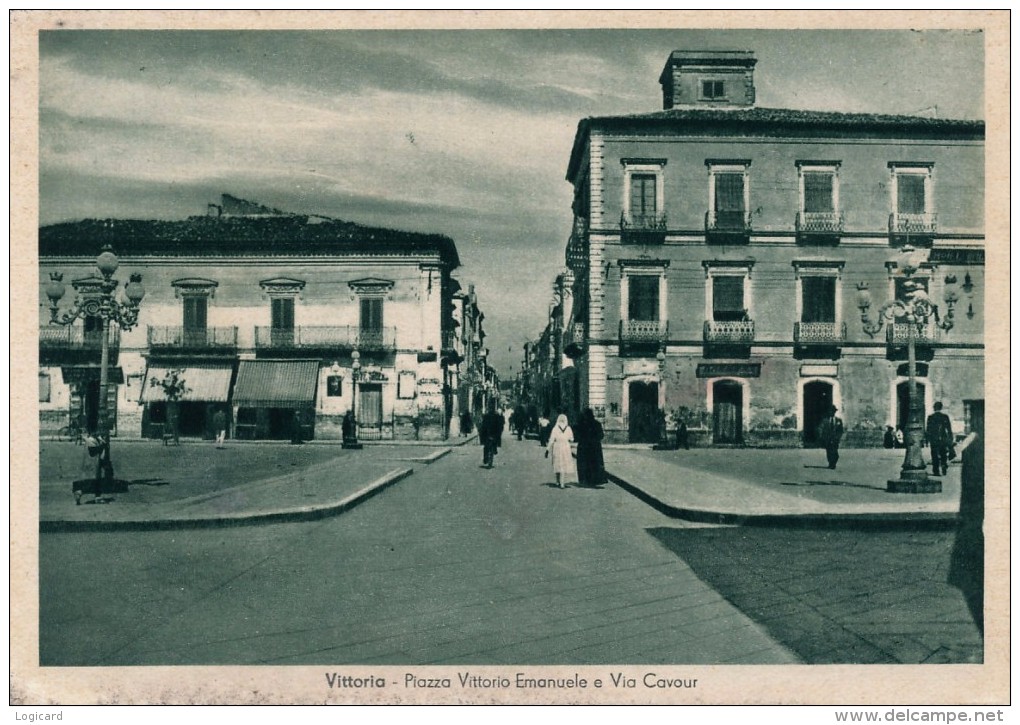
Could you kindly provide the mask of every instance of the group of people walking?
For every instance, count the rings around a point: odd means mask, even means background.
[[[555,477],[555,485],[561,489],[572,483],[584,487],[598,487],[605,483],[605,469],[602,449],[603,429],[591,409],[587,408],[581,414],[575,425],[571,426],[566,414],[560,414],[552,425],[539,427],[539,443],[545,447],[545,457],[550,459]],[[496,411],[495,403],[491,402],[478,427],[479,441],[483,449],[482,467],[492,469],[502,438],[507,418]],[[526,419],[516,415],[516,411],[510,416],[512,432],[522,441]],[[572,447],[573,442],[577,444],[576,462]]]

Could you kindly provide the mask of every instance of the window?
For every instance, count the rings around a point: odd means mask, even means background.
[[[39,372],[39,402],[50,402],[51,396],[51,378],[49,374],[44,372]]]
[[[724,88],[724,82],[719,80],[708,80],[702,82],[701,86],[703,99],[720,99],[725,97]]]
[[[654,217],[657,211],[656,199],[657,177],[652,174],[633,174],[630,178],[630,211],[633,218]]]
[[[293,330],[295,325],[294,306],[294,298],[290,297],[273,297],[271,300],[271,326],[273,330]]]
[[[207,315],[208,299],[204,296],[189,296],[184,297],[184,314],[183,319],[185,331],[204,331],[207,327]]]
[[[747,312],[744,300],[744,284],[745,278],[741,276],[726,275],[712,277],[712,298],[713,302],[712,317],[713,321],[739,321],[747,318]]]
[[[628,319],[638,321],[659,321],[659,293],[660,275],[634,275],[629,277],[628,302]]]
[[[926,212],[925,193],[925,177],[915,174],[902,174],[897,176],[897,212],[903,214],[922,214]]]
[[[894,230],[899,232],[914,231],[934,232],[934,213],[933,188],[933,164],[917,162],[890,162],[891,182],[891,197],[890,204],[897,224]]]
[[[709,189],[709,203],[710,209],[708,229],[712,231],[727,231],[746,232],[749,226],[749,218],[748,211],[750,207],[749,188],[749,160],[732,161],[726,160],[709,160],[705,162],[709,169],[710,182]]]
[[[836,318],[835,302],[836,298],[836,277],[830,276],[808,276],[801,279],[801,322],[817,322],[836,323]]]
[[[833,173],[817,172],[807,172],[803,174],[804,192],[804,200],[803,211],[807,213],[831,213],[835,210],[833,197],[834,185],[834,177]]]
[[[342,397],[342,384],[343,378],[339,375],[329,375],[326,379],[326,393],[327,397]]]
[[[664,181],[663,176],[666,159],[634,158],[624,158],[620,160],[624,168],[624,190],[623,194],[621,224],[625,229],[665,231],[664,196]]]
[[[381,331],[383,327],[383,298],[379,297],[363,297],[360,301],[360,326],[362,330],[371,331]]]

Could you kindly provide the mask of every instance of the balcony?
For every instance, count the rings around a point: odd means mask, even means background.
[[[305,353],[316,351],[328,352],[357,350],[362,351],[392,351],[396,349],[396,327],[364,330],[357,326],[303,326],[287,329],[260,326],[255,328],[255,346],[257,352],[290,353],[296,352]]]
[[[886,329],[887,341],[887,358],[891,360],[907,360],[909,339],[912,333],[915,344],[915,355],[918,360],[930,361],[934,354],[934,346],[941,341],[941,330],[932,320],[919,326],[915,323],[895,322],[887,325]]]
[[[147,341],[149,349],[154,353],[180,353],[211,354],[220,353],[233,355],[237,348],[237,327],[208,327],[204,329],[190,329],[179,326],[149,326],[147,332]]]
[[[740,321],[705,321],[704,326],[704,339],[706,343],[721,344],[730,344],[747,345],[754,341],[754,320],[742,320]]]
[[[87,362],[99,362],[102,348],[102,331],[86,331],[80,326],[73,325],[67,326],[50,325],[39,327],[39,336],[40,362],[44,364],[75,364]],[[120,329],[113,325],[109,332],[109,348],[111,357],[110,364],[115,364],[120,342]]]
[[[620,350],[622,354],[632,353],[640,355],[652,354],[660,349],[668,341],[668,321],[621,320],[619,328],[619,338]]]
[[[706,242],[717,244],[748,244],[751,232],[751,212],[735,211],[708,211],[705,216],[705,226]]]
[[[844,214],[840,212],[799,212],[796,216],[795,228],[798,242],[802,244],[838,244],[844,229]]]
[[[794,340],[796,344],[804,346],[818,345],[823,346],[840,346],[846,339],[846,324],[831,322],[799,322],[794,324]]]
[[[937,215],[933,213],[916,213],[912,214],[902,213],[892,213],[889,217],[889,229],[890,243],[895,245],[908,244],[916,246],[931,246],[937,231]]]
[[[585,323],[577,321],[572,321],[563,333],[563,353],[574,360],[584,354],[586,338],[586,332]]]
[[[663,213],[635,214],[622,213],[620,222],[621,234],[621,243],[642,244],[664,244],[667,228],[667,216]]]

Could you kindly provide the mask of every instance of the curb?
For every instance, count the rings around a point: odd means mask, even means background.
[[[286,522],[311,521],[338,515],[362,503],[391,485],[413,474],[413,468],[393,470],[342,500],[333,503],[254,513],[238,513],[213,516],[200,516],[160,519],[137,519],[101,521],[41,520],[39,526],[40,533],[60,533],[110,531],[150,531],[242,526]]]
[[[606,470],[607,478],[636,497],[669,517],[700,523],[737,526],[886,528],[897,528],[907,525],[918,528],[949,529],[956,527],[958,517],[956,513],[931,512],[829,513],[785,514],[746,514],[673,506],[653,497],[645,491]]]

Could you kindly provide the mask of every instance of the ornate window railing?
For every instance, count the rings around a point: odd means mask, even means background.
[[[929,237],[937,233],[937,215],[933,213],[903,213],[893,212],[889,218],[889,231],[891,235],[901,236],[914,235],[921,237]]]
[[[357,326],[300,326],[292,328],[276,328],[260,326],[255,328],[256,336],[256,349],[277,350],[308,349],[391,350],[396,348],[396,328],[364,329]]]
[[[739,321],[705,321],[704,326],[704,338],[707,343],[751,343],[754,339],[754,320],[741,320]]]
[[[831,322],[796,322],[794,326],[794,339],[797,344],[806,345],[837,345],[843,343],[846,338],[846,324]]]
[[[887,344],[898,346],[907,346],[910,337],[912,328],[913,338],[916,344],[930,344],[939,342],[941,338],[941,329],[933,322],[920,325],[904,322],[896,322],[887,326]]]
[[[668,332],[668,321],[621,320],[619,331],[620,341],[627,343],[660,343],[666,341]]]
[[[799,212],[796,217],[796,233],[801,236],[820,235],[830,236],[842,234],[844,230],[844,212]]]
[[[39,326],[39,341],[40,349],[55,350],[101,350],[102,344],[102,331],[87,331],[81,326],[73,325],[69,326]],[[109,348],[119,348],[120,338],[120,331],[118,327],[112,326],[109,332]]]

